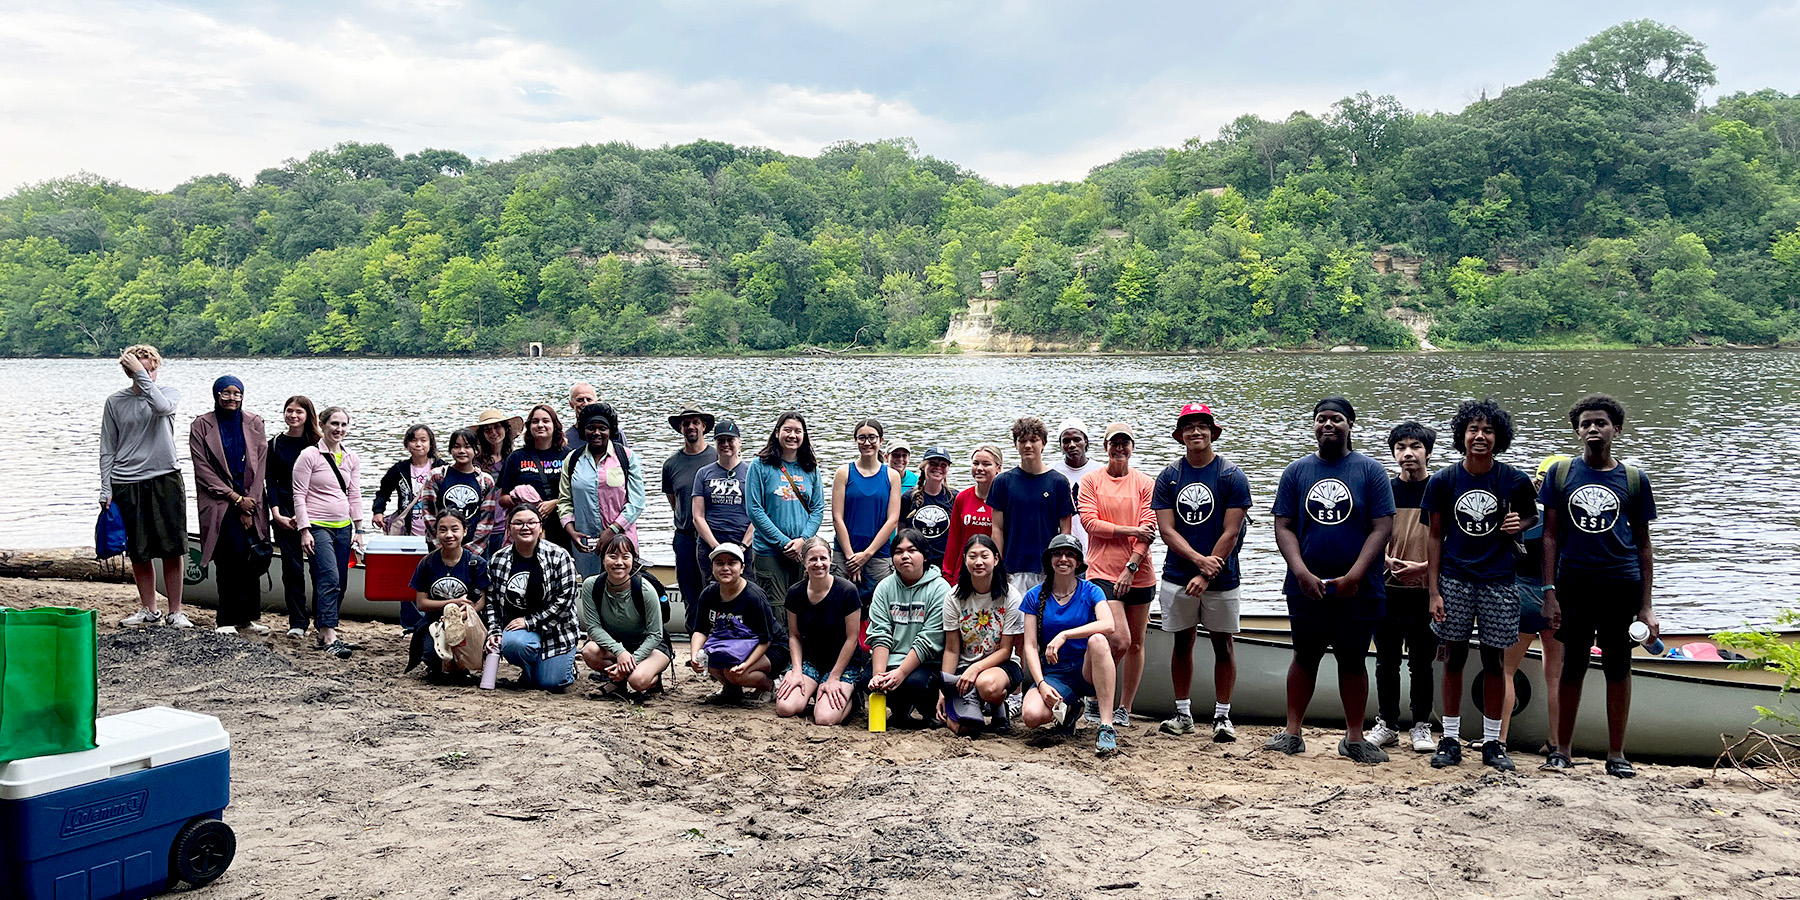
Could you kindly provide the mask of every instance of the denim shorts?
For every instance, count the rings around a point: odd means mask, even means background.
[[[865,663],[853,661],[845,669],[839,680],[854,686],[859,686],[865,682],[867,675]],[[800,668],[801,674],[817,683],[823,684],[830,670],[822,670],[809,662],[801,661]]]
[[[1544,597],[1544,588],[1539,580],[1520,578],[1516,583],[1516,590],[1520,608],[1519,633],[1524,634],[1540,634],[1549,629],[1551,623],[1541,614]]]

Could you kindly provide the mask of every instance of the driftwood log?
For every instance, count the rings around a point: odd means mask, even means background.
[[[17,578],[40,578],[110,582],[129,582],[131,578],[130,568],[123,555],[104,560],[96,559],[91,548],[50,548],[44,549],[9,550],[0,549],[0,577]]]

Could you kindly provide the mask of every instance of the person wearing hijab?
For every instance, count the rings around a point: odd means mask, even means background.
[[[259,622],[261,611],[261,570],[251,562],[251,545],[270,541],[269,513],[263,501],[269,447],[262,418],[243,410],[244,386],[240,379],[224,374],[212,384],[213,410],[196,418],[190,428],[190,454],[197,487],[196,502],[201,540],[201,566],[213,565],[218,592],[217,631],[236,634],[242,629],[261,636],[271,630]]]

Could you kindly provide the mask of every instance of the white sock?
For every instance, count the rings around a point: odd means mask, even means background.
[[[1444,737],[1454,739],[1460,741],[1460,716],[1444,716],[1442,719]]]
[[[1502,724],[1500,719],[1490,718],[1483,716],[1483,739],[1484,743],[1488,741],[1499,741]]]
[[[1175,701],[1177,715],[1187,715],[1191,718],[1191,699],[1179,699]]]
[[[1220,718],[1229,718],[1230,708],[1230,703],[1216,703],[1214,715],[1215,719]]]

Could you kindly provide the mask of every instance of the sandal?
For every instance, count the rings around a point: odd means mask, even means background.
[[[1548,771],[1565,772],[1572,768],[1573,764],[1571,758],[1553,749],[1548,754],[1546,760],[1539,768]]]
[[[1636,773],[1630,762],[1623,758],[1609,758],[1605,764],[1605,770],[1608,775],[1619,778],[1630,778],[1635,777]]]

